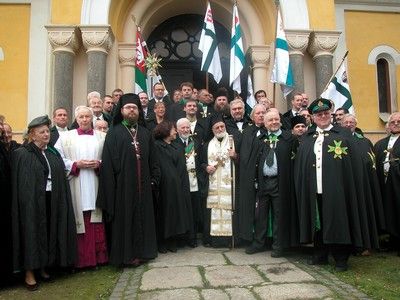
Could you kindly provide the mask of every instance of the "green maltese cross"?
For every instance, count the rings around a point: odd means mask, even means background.
[[[346,155],[348,154],[347,151],[348,147],[341,147],[342,141],[338,141],[334,140],[334,146],[328,145],[328,153],[333,152],[334,154],[334,158],[338,158],[342,159],[342,155]]]

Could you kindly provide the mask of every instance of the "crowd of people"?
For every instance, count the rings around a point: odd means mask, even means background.
[[[308,260],[308,264],[327,264],[329,253],[334,257],[336,271],[347,271],[349,254],[357,252],[365,254],[380,247],[380,235],[389,234],[395,249],[399,252],[400,224],[400,158],[400,112],[391,114],[386,125],[388,135],[373,145],[357,125],[357,119],[344,108],[335,109],[331,100],[320,98],[310,103],[306,93],[292,92],[290,98],[291,108],[283,115],[275,108],[264,90],[255,93],[257,103],[248,115],[241,97],[230,99],[227,89],[221,88],[213,95],[206,89],[196,90],[190,82],[183,82],[170,100],[162,83],[154,84],[152,100],[145,92],[134,94],[117,89],[102,99],[98,92],[88,93],[87,106],[75,107],[73,121],[64,107],[54,109],[52,121],[46,115],[30,120],[22,145],[13,141],[11,127],[0,117],[0,187],[3,194],[1,203],[3,215],[0,228],[5,243],[1,249],[2,282],[6,282],[13,272],[25,274],[25,284],[28,290],[37,290],[39,280],[50,280],[49,268],[56,267],[86,268],[109,263],[115,266],[137,266],[157,257],[158,253],[176,252],[182,247],[197,247],[200,242],[206,247],[243,247],[249,255],[272,248],[271,257],[283,257],[287,250],[304,245],[313,245],[313,254]]]

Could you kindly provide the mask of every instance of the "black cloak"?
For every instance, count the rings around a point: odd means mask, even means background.
[[[298,146],[298,142],[297,138],[287,131],[283,130],[278,139],[277,145],[275,151],[278,167],[278,171],[279,211],[280,217],[277,223],[279,244],[283,249],[298,245],[298,226],[297,205],[295,200],[294,181],[293,177],[294,161]],[[262,134],[256,139],[261,143],[260,148],[260,154],[257,160],[258,168],[258,191],[263,191],[264,189],[262,185],[264,184],[263,175],[263,162],[265,162],[268,153],[271,149],[267,140],[269,136]]]
[[[371,141],[360,134],[356,133],[353,136],[353,141],[355,144],[357,150],[360,154],[363,170],[363,177],[364,197],[359,201],[363,201],[363,206],[365,210],[364,214],[360,213],[360,217],[364,215],[369,231],[370,232],[362,232],[365,248],[371,249],[372,248],[379,248],[379,232],[385,229],[385,223],[383,206],[380,188],[376,170],[376,164]]]
[[[180,147],[175,144],[168,144],[162,140],[156,140],[154,153],[157,161],[160,167],[159,198],[160,206],[162,210],[163,232],[162,238],[165,239],[188,233],[193,232],[193,218],[190,194],[189,181],[185,158]]]
[[[392,154],[389,172],[385,183],[384,167],[383,162],[386,161],[386,152],[390,137],[385,138],[380,140],[374,145],[374,152],[376,156],[376,164],[377,172],[381,189],[386,221],[386,228],[389,233],[399,238],[400,238],[400,166],[400,138],[397,139],[392,148]]]
[[[257,133],[261,128],[254,125],[251,125],[243,130],[239,151],[239,166],[240,172],[239,177],[239,197],[236,202],[237,204],[236,211],[237,209],[238,225],[238,237],[246,241],[251,242],[253,238],[253,228],[255,213],[256,196],[255,179],[257,174],[256,165],[261,144],[257,137]]]
[[[11,170],[9,153],[6,148],[4,143],[0,141],[0,190],[2,194],[0,204],[0,211],[2,212],[2,216],[0,219],[0,235],[3,240],[2,246],[0,249],[0,266],[1,264],[0,275],[1,280],[0,287],[7,278],[11,276],[13,268],[12,265],[12,259],[13,255],[12,246],[11,211],[12,195],[11,190]]]
[[[352,245],[363,248],[362,231],[368,232],[368,228],[362,227],[360,222],[358,191],[363,197],[363,187],[356,189],[358,182],[355,177],[362,178],[362,170],[357,160],[359,155],[353,146],[350,135],[345,135],[342,128],[334,126],[329,131],[325,131],[324,141],[322,147],[322,210],[318,213],[322,214],[322,236],[324,244],[341,244]],[[300,237],[300,243],[311,243],[314,239],[314,233],[316,229],[316,195],[317,191],[316,176],[316,156],[314,152],[314,146],[317,136],[316,127],[311,127],[308,132],[304,135],[296,156],[294,169],[296,197],[298,205]]]
[[[71,266],[76,262],[77,254],[76,227],[69,185],[65,175],[65,167],[62,159],[54,148],[49,147],[44,151],[51,170],[51,181],[52,185],[50,209],[50,218],[46,212],[46,184],[49,172],[46,160],[37,146],[33,142],[16,149],[12,154],[12,172],[13,194],[12,213],[13,229],[14,271],[32,270],[49,266]]]

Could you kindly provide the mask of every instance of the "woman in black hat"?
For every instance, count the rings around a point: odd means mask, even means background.
[[[29,142],[13,152],[12,159],[12,174],[13,194],[12,213],[13,227],[14,271],[25,271],[25,283],[28,290],[35,291],[38,287],[34,271],[38,270],[42,280],[47,281],[51,278],[45,269],[50,266],[68,266],[73,265],[76,259],[76,236],[75,223],[69,187],[65,174],[63,161],[55,149],[47,146],[50,138],[49,128],[50,122],[48,116],[42,116],[31,121],[28,127]]]

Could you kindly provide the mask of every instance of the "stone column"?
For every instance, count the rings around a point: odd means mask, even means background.
[[[253,74],[253,82],[254,92],[261,89],[267,90],[269,80],[267,77],[270,59],[271,55],[270,54],[270,46],[266,45],[250,45],[248,50],[251,61]],[[271,99],[273,97],[268,97]]]
[[[309,36],[311,31],[307,30],[285,30],[287,41],[289,45],[289,50],[290,62],[292,69],[293,76],[296,90],[302,92],[305,90],[304,85],[304,54],[307,48],[309,40]]]
[[[130,92],[134,92],[134,84],[135,76],[134,72],[135,62],[136,44],[130,43],[120,43],[118,47],[118,56],[120,65],[121,75],[121,89],[126,93]]]
[[[88,56],[88,63],[87,86],[87,92],[98,91],[104,98],[106,83],[106,62],[107,56],[112,46],[114,37],[110,25],[99,26],[93,25],[81,25],[80,28],[82,32],[82,40]]]
[[[64,107],[67,111],[70,117],[72,116],[73,96],[73,80],[74,58],[76,52],[79,48],[80,42],[79,35],[79,31],[76,26],[65,26],[50,25],[45,26],[48,32],[48,38],[53,50],[54,58],[54,83],[52,103],[52,110],[59,107]]]
[[[319,97],[332,76],[333,72],[332,62],[333,54],[338,44],[339,37],[341,32],[337,31],[313,31],[310,36],[310,41],[308,49],[309,53],[313,56],[315,66],[316,86],[316,93],[317,97]]]

